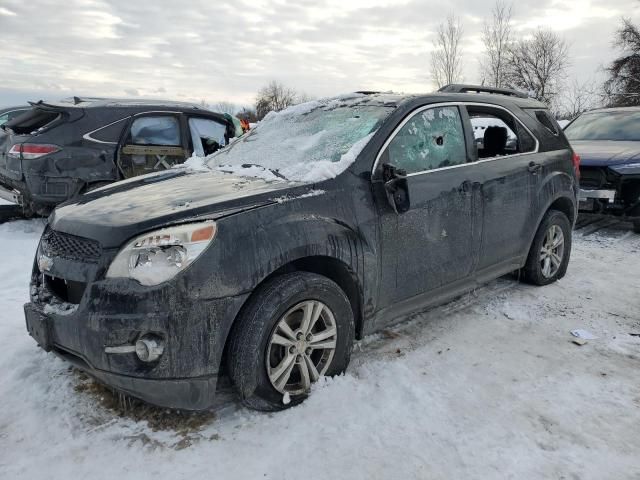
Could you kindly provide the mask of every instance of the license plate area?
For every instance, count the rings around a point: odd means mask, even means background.
[[[27,330],[37,343],[42,348],[46,351],[51,351],[51,338],[49,320],[45,315],[26,306],[25,307],[25,317]]]

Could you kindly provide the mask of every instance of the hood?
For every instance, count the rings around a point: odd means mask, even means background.
[[[50,217],[49,222],[53,229],[74,235],[98,240],[104,248],[119,247],[126,240],[140,233],[172,223],[180,223],[194,219],[215,219],[241,211],[275,203],[274,198],[281,196],[282,190],[297,188],[289,182],[264,180],[242,177],[213,171],[201,172],[191,172],[186,169],[176,169],[138,177],[110,185],[81,196],[58,207]],[[312,187],[296,185],[301,191]]]
[[[574,150],[581,158],[580,166],[608,166],[621,165],[627,163],[635,163],[640,161],[640,142],[632,141],[613,141],[600,140],[596,141],[570,141]]]

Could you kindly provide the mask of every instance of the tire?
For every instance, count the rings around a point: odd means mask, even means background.
[[[634,220],[633,225],[633,231],[636,233],[640,234],[640,220]]]
[[[345,371],[349,363],[354,341],[354,325],[353,312],[347,296],[337,284],[324,276],[306,272],[295,272],[274,278],[259,288],[248,301],[232,329],[227,354],[227,363],[231,380],[243,404],[250,408],[263,411],[273,411],[282,410],[302,402],[308,395],[308,388],[303,391],[296,391],[295,378],[299,379],[299,386],[304,385],[303,369],[307,371],[307,378],[312,378],[314,373],[330,376],[338,375]],[[318,318],[311,330],[311,335],[300,340],[299,335],[304,329],[304,313],[308,307],[311,319],[318,310]],[[279,378],[282,383],[283,376],[277,377],[278,369],[284,365],[291,365],[290,358],[295,357],[292,368],[284,368],[285,383],[280,390],[276,389],[273,378]],[[313,338],[336,331],[335,335],[322,342]],[[319,345],[335,343],[333,353]],[[286,334],[283,328],[290,325],[291,329]],[[309,361],[314,363],[313,370],[307,366]],[[289,342],[286,347],[279,343],[283,341]],[[296,328],[296,322],[299,318],[300,325]]]
[[[542,286],[555,282],[566,274],[571,251],[571,237],[572,231],[570,221],[564,213],[556,210],[549,210],[544,216],[533,240],[523,272],[524,280],[529,283]],[[551,235],[557,242],[559,237],[559,231],[562,236],[562,254],[557,247],[549,249],[554,243],[550,239]],[[547,252],[555,252],[555,257]]]

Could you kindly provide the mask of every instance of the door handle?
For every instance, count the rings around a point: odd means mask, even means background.
[[[537,163],[533,161],[531,161],[528,166],[528,171],[532,173],[537,173],[542,167],[542,165]]]

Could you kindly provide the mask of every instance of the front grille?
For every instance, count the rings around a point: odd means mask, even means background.
[[[98,242],[92,240],[63,233],[47,228],[42,238],[41,243],[43,251],[49,256],[56,256],[74,260],[79,260],[96,264],[101,254],[101,248]]]
[[[48,291],[50,292],[61,301],[65,303],[76,304],[80,304],[83,295],[87,284],[82,282],[69,281],[47,275],[44,275],[45,284]]]

